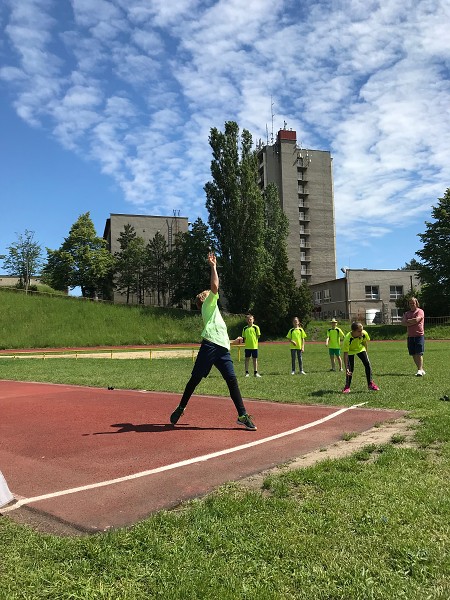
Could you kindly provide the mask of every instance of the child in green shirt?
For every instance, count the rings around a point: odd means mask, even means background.
[[[303,354],[305,346],[305,339],[307,336],[303,328],[298,317],[293,317],[293,326],[285,337],[290,340],[291,360],[292,368],[291,375],[295,375],[296,357],[298,361],[299,374],[303,375],[306,374],[303,370],[302,354]]]
[[[331,364],[331,371],[336,371],[335,364],[336,358],[339,365],[339,370],[343,372],[341,354],[341,350],[340,346],[345,334],[337,325],[337,321],[334,317],[330,322],[332,327],[327,330],[326,346],[328,347]]]
[[[258,378],[262,376],[258,372],[258,342],[260,335],[260,330],[259,326],[254,324],[254,316],[249,313],[246,317],[247,324],[242,331],[242,337],[245,343],[245,377],[249,377],[248,366],[249,368],[250,356],[253,360],[254,372],[254,376]]]
[[[235,372],[230,352],[230,342],[226,325],[218,307],[219,291],[219,279],[217,271],[217,262],[215,254],[211,251],[208,255],[208,262],[210,266],[210,290],[205,290],[197,295],[196,300],[197,306],[201,311],[204,327],[202,333],[202,342],[190,377],[178,406],[170,416],[171,425],[176,425],[183,414],[191,396],[202,379],[207,377],[212,367],[215,366],[219,371],[227,384],[231,398],[238,413],[237,424],[255,432],[257,428],[245,408]],[[243,339],[239,337],[231,343],[240,343]]]
[[[367,352],[368,341],[370,341],[369,334],[363,328],[362,322],[353,322],[351,326],[351,330],[344,338],[343,344],[344,362],[346,369],[346,382],[342,393],[349,393],[354,369],[354,362],[355,354],[361,360],[364,366],[367,381],[368,389],[372,391],[378,391],[379,388],[372,379],[372,373],[370,361]]]

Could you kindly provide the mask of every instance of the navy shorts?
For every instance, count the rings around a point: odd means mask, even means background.
[[[203,378],[207,377],[211,369],[215,365],[225,380],[229,381],[232,377],[236,377],[232,360],[229,350],[212,342],[207,340],[203,340],[200,347],[192,372],[192,376],[197,376]]]
[[[424,336],[419,336],[415,337],[407,337],[407,344],[409,355],[413,356],[416,355],[424,355]]]
[[[254,357],[252,358],[257,358],[258,356],[258,350],[256,349],[245,349],[245,358]]]

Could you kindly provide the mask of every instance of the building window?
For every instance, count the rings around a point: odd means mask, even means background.
[[[375,286],[367,285],[365,287],[365,297],[366,299],[379,300],[379,286]]]
[[[390,288],[390,300],[396,300],[401,297],[403,296],[403,286],[399,285],[391,285]]]
[[[323,302],[330,302],[331,300],[331,296],[330,291],[329,289],[325,289],[324,291],[323,289]]]
[[[399,313],[399,309],[397,308],[392,308],[391,311],[391,322],[394,323],[400,323],[402,318]]]

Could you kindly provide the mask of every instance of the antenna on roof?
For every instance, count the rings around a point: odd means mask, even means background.
[[[272,127],[271,132],[271,145],[275,144],[274,143],[274,117],[275,115],[273,111],[273,105],[274,107],[273,98],[271,94],[271,123]]]

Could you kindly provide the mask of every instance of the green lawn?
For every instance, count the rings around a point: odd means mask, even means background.
[[[404,342],[372,342],[369,348],[375,379],[381,389],[378,393],[367,393],[362,366],[357,360],[351,395],[339,394],[344,382],[342,373],[330,373],[327,351],[323,344],[307,344],[304,360],[305,376],[291,376],[288,345],[264,345],[260,351],[261,380],[242,378],[243,362],[235,362],[244,396],[280,402],[319,403],[347,405],[368,401],[370,407],[407,409],[420,421],[415,448],[402,447],[401,439],[380,447],[369,446],[349,458],[325,461],[311,468],[283,472],[267,478],[262,491],[247,491],[230,482],[208,497],[192,501],[175,511],[159,513],[130,528],[89,537],[63,538],[41,534],[1,517],[0,600],[81,599],[141,600],[148,598],[175,599],[284,599],[327,600],[374,599],[447,600],[450,596],[450,493],[450,403],[438,399],[449,390],[450,343],[446,342],[427,342],[424,378],[416,378],[413,362],[407,355]],[[130,360],[0,359],[1,378],[64,382],[107,387],[164,390],[181,392],[192,368],[192,359]],[[198,389],[199,393],[226,395],[226,388],[218,373],[213,373]]]

